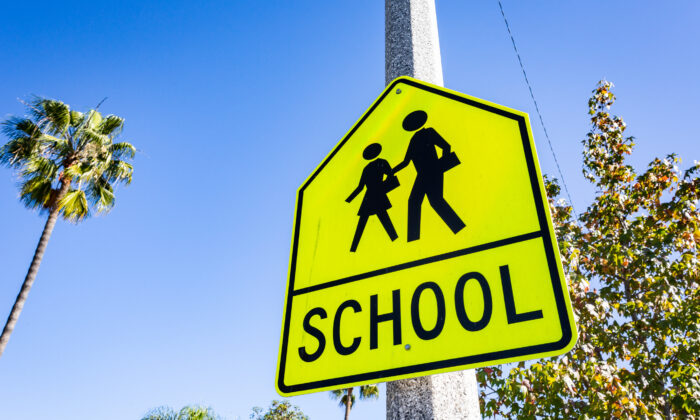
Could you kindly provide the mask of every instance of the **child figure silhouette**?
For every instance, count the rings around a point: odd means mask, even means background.
[[[387,210],[392,207],[387,195],[388,191],[398,186],[397,180],[392,173],[392,168],[385,159],[376,159],[382,151],[381,144],[373,143],[366,147],[363,152],[364,159],[372,161],[365,166],[358,186],[345,201],[349,203],[366,187],[366,191],[358,212],[359,219],[350,250],[352,252],[356,251],[368,220],[371,215],[376,215],[392,241],[394,241],[398,236],[388,215]]]

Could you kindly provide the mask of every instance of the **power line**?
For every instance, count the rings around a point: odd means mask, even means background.
[[[526,83],[545,135],[548,145],[553,157],[563,186],[575,217],[579,219],[572,200],[555,152],[554,150],[540,111],[538,104],[536,100],[530,83],[528,78],[520,55],[506,17],[500,0],[498,0],[498,4],[514,49]]]

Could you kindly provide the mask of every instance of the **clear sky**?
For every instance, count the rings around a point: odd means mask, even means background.
[[[384,88],[384,2],[380,0],[199,2],[171,0],[158,2],[3,2],[0,18],[0,117],[24,113],[17,99],[36,94],[63,100],[81,111],[108,97],[101,109],[127,119],[123,137],[138,147],[133,185],[117,190],[117,205],[109,216],[92,218],[77,226],[58,222],[31,294],[0,364],[0,405],[4,419],[137,419],[150,408],[161,405],[181,406],[190,403],[209,405],[229,419],[247,419],[253,406],[266,406],[277,397],[274,383],[296,189]],[[581,175],[580,141],[588,130],[587,99],[599,78],[614,81],[619,100],[613,111],[624,117],[638,144],[632,160],[639,169],[654,157],[677,151],[687,164],[700,157],[695,113],[700,109],[699,2],[567,1],[503,2],[576,208],[583,209],[594,192]],[[554,164],[495,1],[438,1],[437,12],[446,87],[530,113],[543,172],[556,176]],[[0,173],[0,312],[3,322],[19,290],[45,220],[19,204],[15,176],[4,168]],[[290,399],[314,419],[341,418],[342,412],[325,392]],[[384,396],[378,401],[357,404],[352,418],[384,418]]]

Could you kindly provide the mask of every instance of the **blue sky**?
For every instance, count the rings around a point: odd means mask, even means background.
[[[61,99],[78,109],[87,109],[108,96],[101,109],[127,119],[123,137],[138,146],[133,185],[117,190],[117,205],[111,214],[76,225],[58,223],[31,294],[0,365],[0,404],[7,419],[137,419],[152,406],[196,403],[209,405],[229,419],[247,418],[253,406],[267,406],[275,397],[274,380],[296,189],[380,93],[384,82],[384,6],[381,0],[358,0],[351,2],[278,1],[200,2],[4,2],[0,21],[0,117],[24,113],[18,99],[35,94]],[[640,169],[654,157],[677,151],[687,164],[700,157],[695,122],[700,103],[698,2],[519,2],[507,0],[503,3],[576,207],[583,210],[595,191],[581,176],[580,141],[588,130],[586,98],[601,77],[615,82],[619,100],[613,111],[624,117],[638,144],[631,161]],[[542,170],[556,176],[554,164],[495,1],[472,2],[438,1],[437,10],[446,87],[530,113]],[[0,312],[3,320],[15,300],[45,220],[23,207],[17,199],[16,177],[4,168],[0,172]],[[313,419],[341,417],[342,411],[324,393],[292,398]],[[379,401],[357,404],[352,418],[384,418],[384,396]]]

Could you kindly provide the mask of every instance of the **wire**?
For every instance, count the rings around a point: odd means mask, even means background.
[[[548,145],[553,157],[563,186],[575,217],[578,219],[578,215],[574,207],[573,201],[570,194],[555,153],[538,105],[524,67],[521,57],[517,48],[515,40],[506,17],[500,0],[498,0],[498,4],[514,49],[526,83],[545,135]]]

